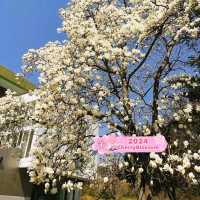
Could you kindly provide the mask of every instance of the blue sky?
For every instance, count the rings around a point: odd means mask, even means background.
[[[64,39],[64,34],[58,34],[56,29],[61,25],[61,19],[59,18],[58,11],[60,7],[66,7],[67,0],[0,0],[0,51],[0,63],[15,72],[21,72],[21,57],[28,49],[33,48],[38,48],[42,46],[49,41],[60,40]],[[29,76],[28,78],[37,83],[36,76]]]

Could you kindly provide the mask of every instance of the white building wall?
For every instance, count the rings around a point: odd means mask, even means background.
[[[12,196],[0,195],[0,200],[29,200],[32,198],[28,197],[14,196]]]

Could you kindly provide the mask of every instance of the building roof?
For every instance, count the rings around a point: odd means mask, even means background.
[[[0,66],[0,87],[6,88],[16,92],[18,94],[24,94],[30,91],[35,89],[35,86],[30,82],[22,77],[20,77],[16,76],[16,74],[8,69],[1,65]]]

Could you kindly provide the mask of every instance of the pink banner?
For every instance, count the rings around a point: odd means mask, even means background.
[[[143,153],[152,152],[164,152],[167,146],[167,143],[164,136],[141,136],[136,137],[124,136],[115,136],[109,135],[111,136],[96,137],[94,138],[94,142],[92,146],[92,149],[100,154],[106,154],[114,152],[122,153],[129,152]]]

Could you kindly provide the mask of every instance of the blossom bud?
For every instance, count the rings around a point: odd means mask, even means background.
[[[138,171],[140,174],[144,172],[144,169],[142,167],[138,169]]]
[[[108,177],[104,177],[103,182],[106,183],[108,182]]]

